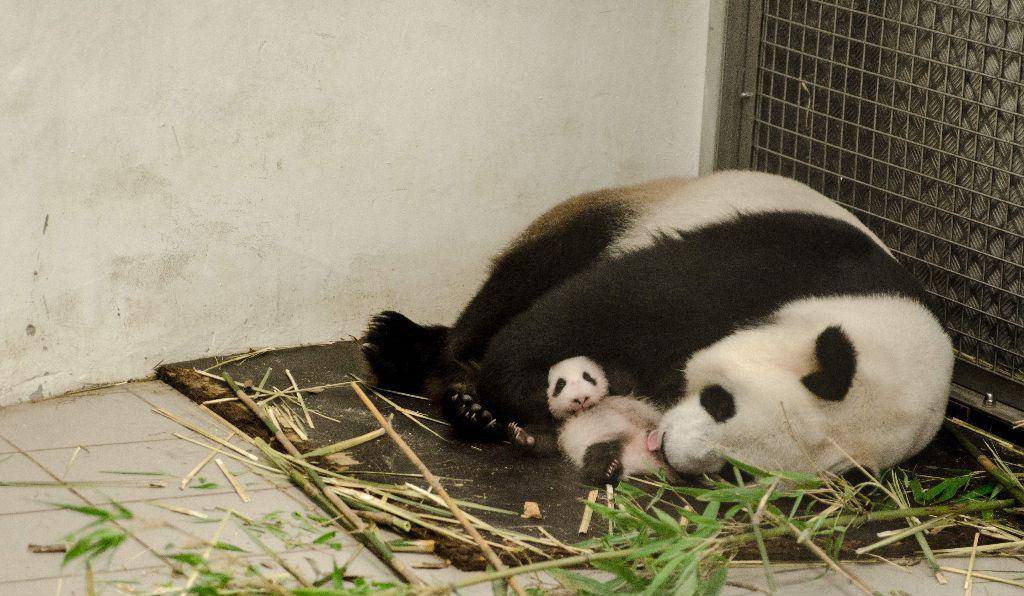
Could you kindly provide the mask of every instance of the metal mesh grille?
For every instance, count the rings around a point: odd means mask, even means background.
[[[1024,0],[850,0],[846,1],[764,0],[752,151],[752,167],[802,180],[850,209],[883,239],[932,294],[961,358],[1014,380],[1024,382],[1024,73]]]

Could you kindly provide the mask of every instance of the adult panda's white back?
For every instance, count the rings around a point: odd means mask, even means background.
[[[706,176],[658,182],[659,193],[645,196],[637,206],[638,211],[627,231],[615,240],[609,251],[625,252],[646,246],[660,233],[680,231],[684,232],[733,219],[738,215],[772,212],[792,212],[816,214],[847,222],[863,232],[891,255],[884,243],[849,211],[806,185],[785,177],[753,171],[721,171]]]

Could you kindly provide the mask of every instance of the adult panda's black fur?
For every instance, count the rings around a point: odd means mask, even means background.
[[[479,369],[478,391],[488,406],[530,427],[548,418],[543,405],[546,372],[553,363],[581,353],[609,368],[631,370],[637,381],[636,393],[650,398],[656,406],[667,407],[677,400],[683,389],[682,367],[691,354],[772,313],[784,303],[802,297],[877,293],[898,294],[924,301],[923,291],[904,269],[869,238],[848,223],[813,214],[781,212],[749,215],[689,232],[666,235],[653,245],[598,264],[566,281],[563,285],[545,295],[495,335]]]
[[[669,181],[593,193],[571,199],[541,217],[496,260],[490,276],[452,328],[419,326],[395,313],[383,313],[373,320],[365,340],[365,352],[380,385],[407,391],[422,391],[445,402],[449,416],[458,427],[500,435],[504,427],[495,420],[516,421],[541,438],[553,437],[554,423],[545,406],[548,368],[566,358],[583,354],[611,371],[624,371],[636,381],[635,391],[664,409],[680,397],[685,381],[681,372],[690,355],[771,314],[786,302],[809,296],[896,294],[924,303],[924,292],[871,233],[849,214],[803,185],[764,174],[726,173],[691,181]]]

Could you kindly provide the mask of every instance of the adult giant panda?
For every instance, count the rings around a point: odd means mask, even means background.
[[[724,380],[713,383],[734,397],[736,415],[761,392],[771,401],[793,392],[814,397],[799,408],[826,408],[845,398],[867,353],[873,362],[889,362],[889,384],[870,391],[864,409],[885,399],[905,400],[902,392],[887,393],[902,382],[914,384],[914,399],[907,399],[905,415],[890,421],[897,428],[864,427],[865,440],[901,437],[901,455],[910,455],[935,433],[941,418],[951,374],[952,351],[936,317],[927,309],[924,292],[877,237],[850,213],[805,185],[781,177],[753,172],[721,172],[706,177],[664,180],[595,192],[568,199],[538,218],[496,258],[489,277],[452,327],[423,327],[392,311],[373,318],[364,341],[364,352],[381,386],[425,393],[441,401],[456,428],[483,436],[504,436],[510,423],[521,443],[543,453],[555,448],[555,421],[546,406],[550,367],[580,355],[604,368],[612,395],[635,393],[669,414],[662,422],[663,448],[669,462],[684,467],[672,447],[687,434],[685,422],[697,407],[713,419],[728,415],[727,400],[703,396],[705,378],[693,358],[713,359],[723,375],[744,379],[742,392]],[[753,365],[751,359],[800,350],[801,356],[779,360],[792,382],[769,386],[781,378]],[[789,307],[804,314],[806,322],[798,334],[782,324]],[[752,432],[781,436],[780,419],[768,418]],[[899,319],[888,340],[872,342],[871,331]]]

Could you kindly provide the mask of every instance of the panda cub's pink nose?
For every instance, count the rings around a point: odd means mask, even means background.
[[[589,401],[590,397],[584,395],[573,399],[573,403],[582,406],[586,404]]]

